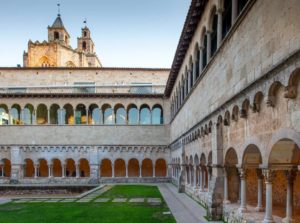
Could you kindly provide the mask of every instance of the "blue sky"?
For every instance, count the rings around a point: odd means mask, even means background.
[[[71,46],[76,49],[77,42],[77,38],[81,33],[84,18],[88,19],[88,26],[91,30],[97,53],[104,66],[109,67],[170,67],[172,62],[189,6],[191,0],[60,0],[62,18],[65,26],[71,36]],[[0,66],[15,66],[22,63],[23,50],[27,50],[27,44],[29,39],[42,41],[47,39],[47,26],[53,23],[57,15],[57,0],[0,0],[0,27],[1,33],[0,50]]]

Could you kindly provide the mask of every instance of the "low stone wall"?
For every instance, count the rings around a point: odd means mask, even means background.
[[[169,183],[171,182],[171,178],[165,177],[141,177],[143,178],[135,177],[127,178],[123,177],[120,177],[116,178],[100,178],[99,181],[101,184],[110,183]]]

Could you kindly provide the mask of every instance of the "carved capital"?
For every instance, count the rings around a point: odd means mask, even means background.
[[[276,175],[275,171],[271,169],[263,169],[262,172],[265,178],[265,182],[268,183],[272,183],[273,180]]]
[[[241,180],[245,180],[247,177],[247,170],[243,168],[239,168],[239,172],[240,178]]]
[[[293,99],[296,98],[297,94],[297,90],[296,86],[291,85],[289,86],[288,86],[285,88],[284,97],[287,98]]]
[[[289,169],[291,170],[286,170],[284,171],[286,178],[289,183],[293,183],[296,177],[297,173],[297,169]]]

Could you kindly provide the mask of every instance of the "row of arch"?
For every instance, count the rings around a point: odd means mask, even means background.
[[[35,110],[33,104],[26,104],[24,108],[17,104],[12,105],[10,109],[4,104],[0,104],[0,113],[2,120],[2,124],[13,124],[15,125],[24,124],[28,125],[33,124],[40,124],[38,125],[49,124],[105,124],[109,125],[118,124],[124,125],[129,124],[163,124],[164,120],[163,109],[161,105],[157,104],[150,108],[150,106],[146,104],[141,105],[139,109],[135,104],[131,104],[126,108],[121,104],[116,104],[113,109],[110,104],[105,104],[101,107],[95,104],[91,104],[88,108],[83,104],[78,104],[74,109],[71,104],[67,104],[61,107],[57,104],[52,104],[49,108],[44,104],[39,104]]]
[[[127,163],[124,159],[119,158],[115,160],[111,160],[106,158],[101,161],[99,168],[99,176],[102,177],[167,177],[167,165],[165,160],[161,158],[155,160],[155,162],[148,158],[143,159],[141,162],[135,158],[129,159]],[[76,162],[70,158],[66,159],[63,164],[60,159],[52,159],[50,162],[43,158],[39,159],[35,162],[32,159],[28,158],[24,160],[23,169],[23,177],[37,178],[40,177],[90,177],[91,171],[90,165],[88,160],[83,158]],[[11,163],[9,159],[2,159],[0,163],[0,177],[11,177]]]
[[[188,64],[185,67],[184,72],[181,76],[181,80],[179,80],[175,89],[173,95],[171,99],[171,118],[173,118],[183,103],[193,86],[196,81],[202,72],[205,68],[209,61],[214,55],[220,46],[222,41],[227,35],[231,27],[234,23],[239,15],[247,4],[248,0],[222,0],[220,7],[215,5],[211,8],[209,20],[206,26],[201,27],[201,34],[199,42],[196,42],[193,54],[189,56]]]
[[[300,68],[294,70],[286,81],[287,86],[284,85],[283,82],[277,81],[271,82],[267,88],[265,86],[261,90],[260,88],[251,96],[247,95],[244,99],[238,101],[239,104],[235,103],[230,106],[221,114],[216,117],[215,123],[217,123],[217,127],[225,126],[229,126],[233,123],[235,123],[243,119],[247,119],[249,115],[249,112],[256,113],[261,113],[262,103],[266,103],[267,107],[274,108],[279,103],[280,99],[278,92],[283,91],[283,96],[285,100],[291,99],[295,100],[297,96],[300,80]],[[183,143],[188,143],[205,136],[212,132],[213,120],[209,120],[208,122],[190,131],[183,139]]]

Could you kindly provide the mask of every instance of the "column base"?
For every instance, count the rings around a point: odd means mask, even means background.
[[[243,213],[249,212],[248,211],[246,207],[240,207],[238,210],[238,212],[242,214]]]
[[[282,218],[282,223],[295,223],[296,221],[294,219],[287,217],[283,219]]]
[[[224,199],[223,204],[229,204],[232,203],[228,200],[225,200]]]
[[[260,206],[262,207],[258,206],[255,208],[256,213],[257,212],[264,212],[265,211],[264,207]]]
[[[265,219],[261,222],[264,223],[275,223],[275,220],[274,222],[273,218],[269,219]]]

